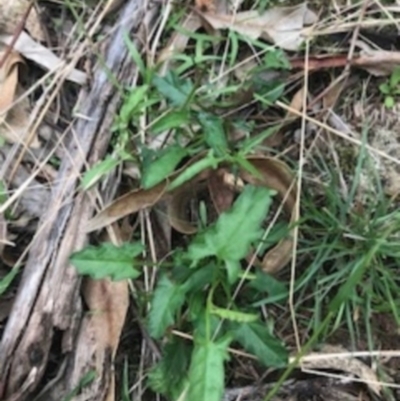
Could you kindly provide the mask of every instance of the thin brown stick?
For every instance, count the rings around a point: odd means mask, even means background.
[[[7,58],[10,54],[12,51],[16,42],[20,35],[24,27],[29,15],[32,8],[34,4],[35,0],[30,0],[30,2],[26,10],[18,24],[16,28],[11,42],[7,47],[3,56],[0,60],[0,68],[2,68]]]

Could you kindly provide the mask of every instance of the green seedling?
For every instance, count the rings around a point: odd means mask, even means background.
[[[384,95],[384,103],[387,108],[393,108],[395,104],[397,95],[400,95],[400,67],[396,67],[387,81],[381,84],[379,87],[380,92]]]

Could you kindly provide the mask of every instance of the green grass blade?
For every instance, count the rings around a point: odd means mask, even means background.
[[[155,159],[143,166],[142,183],[143,188],[147,189],[152,187],[156,185],[162,181],[174,171],[176,167],[183,158],[187,155],[187,151],[183,148],[177,145],[171,145],[157,155]]]
[[[103,177],[121,163],[121,160],[110,155],[108,155],[105,159],[99,162],[93,166],[87,171],[84,174],[81,181],[81,187],[83,190],[87,190],[100,180]]]
[[[153,123],[151,126],[151,132],[154,134],[158,134],[165,131],[181,127],[190,123],[190,114],[188,110],[171,110]]]
[[[142,76],[142,77],[146,77],[146,68],[142,58],[134,43],[131,40],[128,33],[124,31],[123,35],[123,39],[128,49],[128,51],[130,55],[134,61]]]
[[[200,112],[197,116],[199,122],[202,128],[202,133],[205,141],[210,148],[213,149],[216,155],[221,156],[225,154],[228,150],[228,143],[226,137],[222,118],[209,113],[204,112]]]
[[[6,292],[6,291],[9,287],[19,271],[19,265],[15,265],[0,281],[0,295],[1,295]]]
[[[329,311],[334,312],[338,310],[341,305],[349,298],[354,291],[355,286],[359,284],[365,272],[370,265],[373,258],[381,245],[381,241],[377,240],[375,244],[365,256],[356,261],[354,267],[351,272],[346,282],[341,287],[336,295],[329,305]]]
[[[174,180],[169,184],[168,189],[170,191],[180,186],[195,177],[195,176],[208,168],[216,168],[223,159],[221,158],[217,158],[210,152],[205,158],[201,159],[189,166]]]

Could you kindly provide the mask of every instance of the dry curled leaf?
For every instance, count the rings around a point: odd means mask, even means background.
[[[197,233],[197,228],[190,220],[187,215],[188,205],[192,199],[198,199],[202,192],[206,190],[207,186],[205,180],[195,179],[181,186],[175,190],[169,202],[168,201],[167,212],[168,218],[171,226],[180,233],[189,235]]]
[[[87,338],[87,345],[93,348],[92,350],[95,360],[95,367],[97,372],[110,378],[109,386],[107,392],[106,401],[114,401],[115,385],[113,370],[113,364],[129,304],[129,300],[128,285],[126,281],[113,282],[107,279],[99,280],[88,279],[83,289],[83,294],[86,302],[91,313],[86,315],[84,324],[87,324],[88,332],[92,335]]]
[[[239,12],[235,15],[224,14],[202,13],[202,17],[215,29],[231,29],[239,33],[254,39],[262,38],[269,41],[286,50],[298,50],[304,41],[303,32],[305,26],[314,24],[317,20],[317,15],[312,11],[308,9],[305,2],[297,6],[269,8],[260,15],[257,10],[251,11]]]
[[[69,66],[50,50],[33,39],[25,32],[21,32],[17,39],[13,45],[13,49],[28,59],[33,61],[46,70],[55,71],[61,68],[69,69],[65,78],[76,83],[81,84],[86,83],[86,74],[80,70],[74,69],[70,70]],[[13,43],[14,35],[1,34],[0,37],[0,42],[9,46]]]
[[[304,96],[304,89],[306,89],[302,86],[294,95],[290,103],[289,108],[294,110],[298,112],[301,112],[303,108]],[[297,118],[298,118],[298,114],[294,114],[292,111],[288,110],[286,117],[287,120],[293,120]]]
[[[160,200],[161,200],[166,190],[166,182],[163,182],[152,188],[145,190],[141,189],[129,192],[116,200],[104,209],[92,219],[88,223],[86,227],[86,232],[91,232],[102,228],[130,214],[132,214],[144,209],[152,206]]]
[[[368,50],[370,51],[363,51],[355,55],[349,62],[347,54],[342,54],[312,55],[305,61],[304,57],[296,57],[289,60],[292,69],[304,69],[307,62],[308,72],[326,69],[344,67],[349,64],[353,67],[364,69],[372,75],[377,76],[387,76],[391,75],[395,68],[399,66],[400,62],[400,51]]]
[[[328,86],[322,97],[323,107],[324,110],[330,109],[334,109],[336,103],[340,97],[345,88],[345,80],[337,82],[332,82],[332,84]]]
[[[7,57],[3,65],[0,69],[0,91],[2,94],[0,101],[0,136],[12,143],[25,143],[28,133],[29,118],[30,106],[29,101],[26,96],[22,96],[24,92],[18,83],[18,70],[23,61],[20,55],[15,52],[11,52]],[[28,145],[34,148],[39,146],[39,141],[35,135]],[[5,52],[0,52],[0,58],[4,57]]]
[[[180,169],[173,173],[166,179],[155,186],[148,189],[136,189],[118,198],[89,221],[86,228],[86,232],[91,232],[102,228],[130,214],[136,213],[141,210],[151,207],[160,201],[164,199],[167,194],[167,185],[173,180],[186,168],[191,164],[200,159],[203,155],[201,154],[194,157]]]
[[[381,384],[375,372],[367,365],[360,360],[352,356],[351,352],[339,346],[326,345],[322,347],[321,351],[309,354],[301,360],[301,365],[303,369],[312,370],[332,370],[345,372],[349,374],[349,381],[351,376],[356,376],[368,386],[375,394],[379,395],[381,391]]]
[[[29,0],[15,0],[11,1],[7,0],[0,0],[0,16],[3,24],[1,28],[2,33],[14,34],[19,24],[23,21],[25,14],[31,3]],[[31,35],[37,40],[42,41],[44,36],[39,17],[35,7],[32,7],[26,20],[24,26]]]
[[[227,210],[232,206],[234,199],[235,190],[236,186],[240,184],[232,180],[232,174],[226,169],[220,169],[217,171],[213,171],[210,176],[208,180],[208,189],[212,200],[217,212],[219,214]]]
[[[0,99],[0,110],[2,114],[13,104],[18,82],[18,67],[20,63],[24,63],[21,57],[17,52],[11,52],[7,57],[3,65],[0,69],[0,79],[1,91],[2,95]],[[0,57],[2,60],[6,53],[1,51]]]

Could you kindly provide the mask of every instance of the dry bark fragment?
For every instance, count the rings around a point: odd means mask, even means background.
[[[52,383],[51,391],[42,396],[46,401],[63,399],[78,383],[74,378],[82,378],[82,372],[88,367],[95,367],[91,352],[76,355],[73,351],[79,347],[76,342],[86,335],[85,328],[81,323],[83,315],[80,294],[80,279],[68,262],[69,255],[74,251],[82,248],[87,243],[87,236],[83,229],[84,223],[93,213],[94,206],[90,198],[84,194],[75,195],[80,173],[87,162],[92,163],[100,159],[105,153],[110,137],[110,128],[120,100],[120,94],[108,78],[108,73],[100,66],[95,70],[92,88],[84,96],[80,113],[91,118],[77,120],[72,129],[74,133],[67,149],[69,156],[65,157],[58,173],[47,207],[47,214],[41,218],[40,228],[33,241],[16,300],[0,344],[0,400],[32,400],[32,393],[39,386],[47,365],[51,344],[60,336],[65,359],[64,370],[57,383]],[[123,33],[136,31],[145,20],[147,2],[140,0],[129,0],[121,12],[105,55],[106,64],[122,85],[128,85],[135,69],[133,61],[129,56],[123,38]],[[111,383],[111,364],[105,365],[90,389],[90,395],[86,394],[86,400],[103,400]]]

